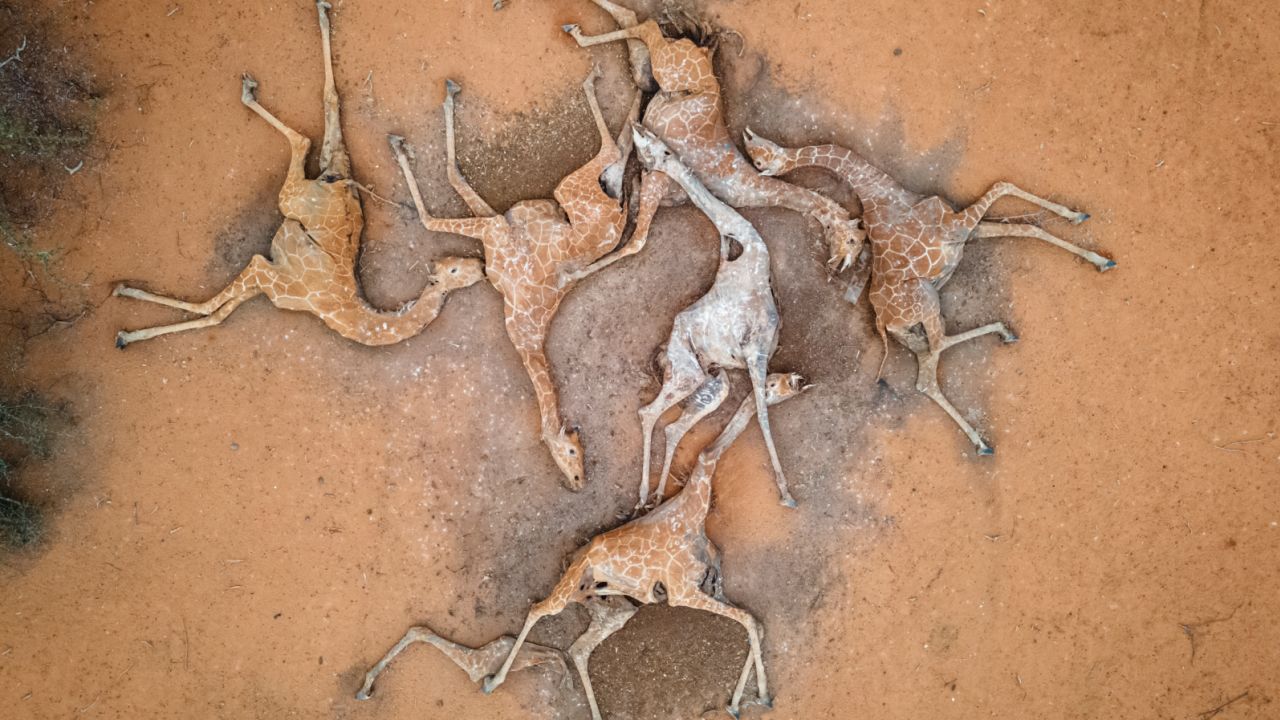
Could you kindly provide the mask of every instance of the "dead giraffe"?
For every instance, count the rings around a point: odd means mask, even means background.
[[[736,208],[755,207],[784,207],[815,218],[822,224],[829,247],[831,265],[838,271],[847,268],[859,254],[865,237],[858,224],[841,205],[819,193],[759,174],[733,142],[724,119],[720,86],[714,74],[711,52],[688,39],[668,39],[653,19],[640,24],[635,13],[609,0],[592,0],[614,18],[621,30],[595,36],[584,36],[576,23],[562,26],[583,48],[626,39],[631,51],[633,73],[644,80],[647,66],[660,91],[649,102],[644,115],[644,126],[664,141],[716,197]],[[659,205],[677,205],[686,199],[683,192],[661,173],[647,173],[643,179],[635,235],[643,240]]]
[[[997,334],[1007,343],[1018,340],[1002,322],[993,323],[955,335],[946,335],[937,292],[948,281],[962,257],[965,242],[975,239],[1002,237],[1025,237],[1043,240],[1089,261],[1101,272],[1116,267],[1114,261],[1060,239],[1033,224],[983,221],[994,201],[1005,196],[1014,196],[1033,203],[1078,225],[1090,216],[1043,199],[1006,182],[997,183],[975,203],[957,212],[939,196],[925,197],[908,190],[850,150],[836,145],[784,148],[747,130],[745,140],[754,164],[765,175],[781,175],[802,167],[821,167],[832,171],[850,184],[864,206],[862,215],[873,253],[870,297],[886,358],[888,351],[886,331],[916,355],[918,363],[917,389],[935,401],[957,423],[981,455],[992,455],[993,449],[946,398],[938,384],[937,367],[940,354],[952,346],[986,334]],[[923,326],[924,338],[914,329]]]
[[[501,637],[479,648],[472,648],[444,639],[427,626],[416,626],[410,628],[399,642],[376,664],[366,673],[364,684],[355,697],[359,700],[368,700],[371,696],[375,680],[392,660],[410,645],[420,642],[434,646],[466,673],[473,683],[479,683],[482,679],[498,670],[514,644],[515,638],[509,635]],[[567,679],[567,665],[560,650],[527,642],[513,666],[513,671],[546,664],[552,665],[554,672]]]
[[[446,81],[445,115],[449,181],[476,217],[455,219],[433,218],[424,206],[403,140],[393,135],[390,140],[411,192],[421,220],[426,230],[455,233],[483,241],[486,276],[504,297],[506,332],[521,356],[537,396],[541,418],[541,437],[564,476],[564,485],[575,491],[584,484],[583,452],[577,429],[568,430],[561,420],[557,396],[544,348],[549,326],[562,300],[578,281],[643,248],[643,237],[619,247],[627,215],[620,198],[622,174],[611,169],[624,164],[630,151],[629,129],[615,143],[601,114],[594,91],[595,69],[582,84],[601,139],[601,148],[592,160],[563,179],[555,190],[555,200],[529,200],[516,203],[503,214],[496,213],[465,180],[457,164],[454,142],[454,96],[460,89],[453,81]],[[630,116],[638,115],[640,98],[638,92]],[[602,175],[609,181],[608,193],[601,185]]]
[[[712,380],[708,368],[746,369],[750,379],[761,426],[783,506],[794,507],[774,444],[765,399],[765,381],[769,361],[777,347],[780,320],[770,282],[770,261],[768,248],[757,231],[747,220],[708,191],[688,168],[655,136],[637,124],[635,135],[637,153],[649,170],[663,173],[681,186],[690,199],[714,223],[721,239],[721,259],[713,285],[703,297],[677,315],[665,351],[663,385],[654,401],[640,410],[643,437],[642,476],[639,507],[648,503],[650,446],[653,429],[663,413],[694,393]],[[723,399],[723,393],[691,418],[674,423],[668,431],[663,469],[659,477],[658,496],[660,502],[676,445],[690,425],[715,409]]]
[[[746,628],[751,649],[727,709],[736,719],[744,690],[753,668],[756,673],[759,703],[771,708],[761,650],[763,630],[753,616],[723,600],[719,551],[705,534],[705,521],[711,502],[711,482],[718,459],[758,412],[750,397],[744,399],[731,420],[715,441],[703,450],[685,488],[650,513],[593,539],[578,552],[550,595],[531,609],[513,648],[498,673],[484,680],[483,689],[487,694],[503,683],[526,636],[539,619],[562,612],[571,602],[589,604],[613,596],[623,596],[648,605],[665,599],[669,605],[700,609],[733,619]],[[570,651],[583,678],[594,720],[601,720],[585,669],[591,651],[626,622],[625,610],[608,607],[592,611],[592,624]],[[775,404],[805,391],[801,376],[774,374],[766,379],[766,403]]]
[[[325,132],[320,159],[320,177],[308,180],[304,168],[311,141],[282,123],[255,100],[256,82],[246,73],[242,83],[242,102],[287,137],[291,148],[291,163],[277,202],[285,218],[273,237],[269,259],[258,254],[227,288],[204,303],[186,302],[119,285],[113,294],[153,302],[203,316],[195,320],[117,334],[117,347],[166,334],[218,325],[243,302],[262,293],[278,308],[313,313],[342,336],[365,345],[388,345],[416,335],[439,314],[450,291],[474,284],[482,278],[483,266],[479,259],[445,258],[435,262],[431,280],[419,298],[394,311],[382,311],[370,305],[360,293],[355,271],[363,223],[362,211],[341,131],[338,98],[333,75],[327,1],[317,3],[325,63]]]

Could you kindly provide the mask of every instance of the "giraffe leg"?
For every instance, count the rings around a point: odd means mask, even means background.
[[[1099,271],[1104,272],[1117,266],[1115,261],[1060,239],[1035,225],[1025,224],[1014,224],[994,222],[979,222],[974,237],[979,238],[1014,237],[1028,237],[1041,240],[1074,254],[1095,265]]]
[[[275,274],[269,261],[261,255],[255,255],[250,262],[232,282],[210,300],[200,303],[187,302],[151,293],[120,284],[113,291],[113,296],[127,297],[154,303],[201,315],[210,315],[231,299],[244,293],[249,287],[262,284],[259,274],[269,279]]]
[[[668,363],[663,385],[656,398],[639,411],[643,432],[642,477],[637,512],[647,504],[649,499],[649,488],[651,441],[654,429],[661,415],[687,397],[708,379],[698,362],[696,355],[684,339],[687,335],[682,329],[677,318],[677,324],[673,331],[667,354]]]
[[[330,3],[325,0],[318,0],[316,4],[319,18],[325,67],[324,107],[325,111],[325,132],[319,162],[323,173],[345,178],[351,175],[351,163],[344,144],[340,122],[340,103],[335,81],[333,69],[330,22],[327,11],[331,9]]]
[[[594,650],[610,636],[620,630],[639,609],[623,598],[615,596],[607,599],[594,598],[587,601],[586,606],[592,617],[590,624],[586,630],[571,646],[568,652],[579,674],[589,705],[593,720],[602,720],[589,675],[589,659]]]
[[[376,679],[394,658],[410,645],[419,642],[430,642],[431,638],[436,637],[434,632],[423,626],[416,626],[410,628],[398,643],[388,651],[381,660],[366,672],[363,686],[356,694],[356,700],[366,700],[371,696],[374,683]]]
[[[292,182],[304,182],[306,157],[310,147],[310,140],[287,126],[261,105],[256,98],[257,82],[246,72],[242,77],[242,103],[252,110],[285,136],[290,145],[291,153],[291,161],[286,177],[286,186]]]
[[[669,601],[669,605],[686,607],[702,610],[726,617],[739,623],[747,630],[750,647],[749,657],[734,691],[729,709],[730,714],[737,718],[743,693],[753,665],[756,673],[758,694],[758,702],[767,707],[772,707],[772,700],[768,694],[767,681],[762,658],[759,624],[752,615],[738,608],[695,591],[689,591],[673,595]]]
[[[957,214],[963,217],[970,223],[970,227],[977,224],[999,197],[1014,196],[1043,208],[1066,219],[1074,224],[1080,224],[1091,217],[1086,213],[1074,211],[1064,206],[1047,200],[1027,192],[1008,182],[998,182],[974,204]]]
[[[787,508],[796,508],[796,503],[790,494],[773,439],[768,414],[765,383],[768,374],[767,367],[768,357],[762,353],[756,353],[748,363],[747,369],[751,380],[757,412],[757,416],[775,474],[775,479],[780,495],[780,503]]]
[[[638,121],[640,108],[642,103],[643,93],[637,89],[622,129],[614,141],[619,153],[619,158],[605,168],[601,174],[601,181],[607,194],[612,198],[619,199],[623,197],[623,183],[627,162],[633,148],[634,139],[631,129],[632,124]]]
[[[689,402],[679,418],[664,428],[665,443],[664,454],[664,462],[659,477],[655,498],[655,502],[660,504],[665,496],[665,487],[676,450],[681,440],[695,424],[718,408],[728,396],[730,388],[726,373],[721,370],[705,382],[693,393]]]
[[[449,219],[435,218],[428,213],[414,174],[409,164],[407,145],[402,137],[389,134],[388,139],[409,189],[421,222],[427,230],[435,232],[449,232],[480,240],[484,240],[489,233],[507,224],[503,216]]]
[[[482,684],[482,690],[485,694],[489,694],[504,682],[522,645],[524,644],[529,632],[541,617],[559,614],[567,605],[567,601],[561,598],[564,594],[561,587],[568,581],[576,584],[577,579],[567,575],[561,579],[551,597],[533,606],[527,615],[525,623],[497,673],[485,677]]]
[[[595,92],[594,85],[599,70],[594,67],[583,83],[583,89],[600,138],[600,146],[597,153],[591,160],[562,179],[554,191],[554,197],[561,206],[572,225],[589,224],[599,224],[605,216],[600,211],[603,206],[616,211],[618,201],[609,196],[600,185],[600,177],[607,167],[619,161],[622,157],[602,115]]]
[[[473,214],[479,217],[489,217],[497,214],[470,185],[462,174],[456,158],[455,133],[455,96],[460,90],[460,86],[452,80],[446,79],[446,97],[444,103],[444,109],[446,128],[447,172],[448,180],[455,191],[464,201]]]
[[[356,700],[366,700],[371,696],[376,679],[393,659],[410,645],[419,642],[432,645],[467,674],[471,681],[477,683],[481,682],[486,674],[497,669],[514,644],[515,638],[509,635],[500,637],[479,648],[472,648],[444,639],[427,626],[416,626],[409,629],[402,639],[375,665],[365,674],[365,682],[356,696]],[[512,669],[516,670],[548,663],[556,664],[559,671],[567,672],[562,654],[558,650],[526,642],[523,654],[517,657]]]
[[[656,83],[652,73],[652,61],[647,47],[643,41],[631,38],[627,43],[634,84],[641,90],[645,92],[651,92],[657,89]],[[631,10],[608,0],[593,0],[595,4],[607,12],[621,28],[632,28],[639,25],[638,15]]]
[[[1017,339],[1002,323],[994,323],[951,338],[945,336],[936,289],[925,280],[918,280],[916,290],[916,299],[923,311],[922,320],[927,339],[927,346],[899,331],[894,332],[896,338],[916,354],[918,363],[917,390],[929,397],[945,411],[967,436],[979,455],[994,455],[994,450],[962,415],[942,392],[938,380],[938,363],[940,355],[944,350],[966,340],[988,333],[1000,334],[1007,343]]]
[[[578,24],[565,24],[561,29],[573,37],[580,47],[588,47],[623,40],[642,40],[642,35],[634,28],[626,28],[596,36],[589,36],[582,34]]]
[[[667,174],[657,171],[646,171],[642,177],[640,193],[640,203],[632,235],[632,243],[643,247],[651,228],[652,221],[660,205],[672,190],[674,183]]]
[[[219,324],[242,303],[262,292],[260,288],[254,286],[249,288],[241,295],[231,298],[215,312],[205,317],[181,323],[126,332],[122,331],[117,334],[116,346],[122,349],[132,343],[168,334],[207,327]]]

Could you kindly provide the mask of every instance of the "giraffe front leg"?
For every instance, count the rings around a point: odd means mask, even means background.
[[[1091,263],[1101,272],[1105,272],[1117,266],[1115,261],[1060,239],[1035,225],[992,222],[985,221],[978,224],[974,237],[980,239],[1002,237],[1027,237],[1041,240],[1067,251]]]
[[[455,139],[455,96],[461,89],[459,84],[450,79],[445,79],[446,97],[443,105],[446,125],[446,144],[447,162],[446,167],[448,180],[455,191],[463,200],[473,214],[479,217],[488,217],[497,215],[496,211],[476,192],[462,174],[457,161]]]

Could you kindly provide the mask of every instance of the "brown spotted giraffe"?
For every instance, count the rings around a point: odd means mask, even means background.
[[[375,680],[392,660],[410,645],[420,642],[434,646],[466,673],[473,683],[479,683],[482,679],[498,670],[515,643],[515,638],[509,635],[501,637],[479,648],[472,648],[444,639],[427,626],[416,626],[410,628],[399,642],[389,650],[387,654],[366,673],[364,684],[355,697],[359,700],[366,700],[371,697]],[[513,666],[513,671],[548,664],[557,674],[567,679],[567,665],[560,650],[526,642]]]
[[[161,304],[203,316],[195,320],[117,334],[117,346],[176,332],[218,325],[246,300],[263,293],[278,308],[313,313],[342,336],[366,345],[389,345],[420,333],[440,312],[450,291],[477,283],[483,275],[483,264],[478,259],[444,258],[435,262],[431,280],[418,298],[393,311],[380,311],[363,298],[354,272],[364,220],[341,131],[338,98],[333,74],[327,1],[317,3],[325,63],[325,133],[320,158],[320,177],[308,180],[304,168],[311,141],[285,125],[256,101],[256,83],[247,73],[242,81],[242,102],[287,137],[291,148],[291,162],[277,202],[285,218],[273,237],[269,258],[255,255],[237,278],[210,300],[200,303],[186,302],[119,285],[113,294]]]
[[[746,369],[751,382],[760,422],[783,506],[795,507],[774,444],[765,399],[764,383],[770,360],[777,347],[780,319],[771,287],[769,250],[756,229],[734,209],[717,199],[659,138],[638,125],[634,126],[637,153],[647,168],[672,179],[714,224],[721,238],[721,258],[713,286],[703,297],[677,315],[664,354],[664,382],[655,400],[639,410],[642,426],[642,477],[637,510],[648,504],[651,438],[658,420],[669,409],[693,394],[706,394],[707,404],[698,412],[686,416],[667,428],[664,464],[659,478],[657,499],[661,501],[676,446],[688,428],[719,405],[728,389],[718,393],[703,387],[713,380],[708,368]]]
[[[723,600],[718,548],[705,536],[705,520],[711,503],[712,479],[718,460],[757,413],[751,397],[745,398],[724,430],[699,456],[695,468],[683,489],[652,512],[594,538],[579,551],[549,596],[532,607],[510,654],[497,674],[485,679],[483,689],[487,694],[503,683],[527,635],[540,618],[560,613],[571,603],[585,603],[620,595],[648,605],[665,599],[669,605],[705,610],[735,620],[747,630],[750,650],[727,710],[737,718],[744,689],[754,668],[760,705],[771,707],[761,649],[763,629],[753,616]],[[627,621],[618,610],[594,610],[592,626],[583,637],[589,639],[578,648],[588,658],[591,650]],[[801,376],[774,374],[766,379],[766,403],[775,404],[805,391]],[[595,720],[601,719],[588,680],[585,684]],[[585,677],[585,658],[579,668]]]
[[[495,212],[465,180],[457,164],[454,142],[454,97],[460,88],[450,80],[446,82],[445,114],[448,177],[452,186],[476,217],[454,219],[434,218],[428,213],[409,164],[408,152],[402,139],[392,135],[391,143],[411,191],[420,219],[427,230],[459,234],[483,241],[486,276],[505,299],[505,324],[508,335],[518,351],[535,389],[541,417],[541,436],[563,474],[564,485],[578,491],[584,484],[583,452],[577,429],[568,430],[561,419],[557,396],[544,349],[550,324],[561,302],[579,280],[643,248],[643,239],[619,246],[627,214],[620,200],[622,175],[610,169],[625,162],[631,148],[627,129],[615,144],[601,114],[594,91],[595,69],[582,84],[602,142],[598,153],[592,160],[563,179],[554,191],[555,200],[529,200],[516,203],[502,215]],[[639,93],[630,109],[632,118],[639,113]],[[611,180],[607,193],[601,184],[602,176]]]
[[[736,208],[755,207],[784,207],[817,219],[822,224],[829,247],[831,265],[840,271],[849,266],[861,250],[864,236],[858,224],[841,205],[823,195],[758,173],[734,143],[724,119],[720,85],[714,74],[711,51],[687,39],[668,39],[654,20],[640,23],[635,13],[608,0],[592,0],[616,20],[623,29],[597,36],[584,36],[576,23],[562,26],[583,48],[626,39],[631,49],[633,73],[643,78],[647,66],[659,89],[646,108],[643,124],[664,141],[716,197]],[[661,173],[647,173],[643,180],[635,234],[642,242],[659,205],[676,205],[687,199],[681,189]],[[637,52],[638,40],[647,48],[647,53]]]
[[[986,334],[998,334],[1007,344],[1018,339],[1003,323],[997,322],[955,335],[946,335],[937,292],[948,281],[960,261],[965,243],[976,238],[1025,237],[1042,240],[1083,258],[1102,272],[1114,268],[1116,262],[1055,237],[1036,225],[983,220],[994,202],[1004,196],[1018,197],[1077,224],[1090,216],[1031,194],[1007,182],[997,183],[975,203],[958,212],[939,196],[925,197],[905,189],[898,182],[848,149],[836,145],[784,148],[746,129],[746,145],[756,167],[765,175],[781,175],[802,167],[821,167],[832,171],[851,185],[863,204],[863,217],[873,254],[870,294],[878,332],[888,354],[886,331],[915,354],[918,362],[917,389],[935,401],[960,427],[981,455],[992,455],[994,450],[943,395],[936,374],[940,354],[952,346]],[[916,326],[923,326],[924,338],[915,331]]]

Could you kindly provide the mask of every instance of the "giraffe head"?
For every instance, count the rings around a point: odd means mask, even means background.
[[[771,141],[756,134],[749,127],[744,129],[744,140],[747,151],[754,165],[761,174],[768,176],[782,175],[791,171],[795,166],[794,154]]]
[[[568,490],[577,491],[583,487],[585,474],[583,461],[584,453],[577,429],[569,429],[563,426],[559,433],[546,441],[553,458],[563,474],[562,482]]]
[[[797,373],[774,373],[767,376],[765,384],[766,402],[770,405],[778,403],[800,394],[810,389],[812,385],[807,383],[802,376]]]
[[[447,290],[451,290],[469,287],[484,278],[484,265],[482,260],[474,258],[447,257],[434,262],[433,273],[435,282]]]
[[[646,128],[638,123],[633,123],[632,128],[634,140],[634,146],[637,156],[645,167],[651,170],[666,171],[674,163],[679,164],[673,153],[664,142]]]
[[[849,267],[863,253],[866,233],[859,220],[855,218],[849,219],[832,218],[825,221],[825,234],[831,253],[828,263],[834,272],[841,272]]]

